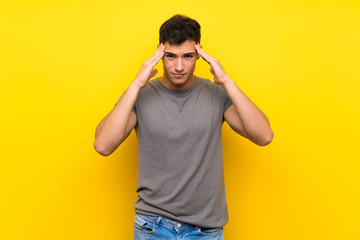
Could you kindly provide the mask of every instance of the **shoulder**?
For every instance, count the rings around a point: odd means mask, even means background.
[[[196,79],[199,83],[199,86],[204,90],[209,90],[216,93],[221,97],[226,97],[228,96],[225,90],[222,86],[217,84],[213,81],[210,81],[212,80],[206,78],[196,77]]]
[[[147,87],[148,88],[150,87],[155,88],[159,88],[161,83],[160,82],[160,78],[159,77],[152,80],[150,80],[148,84],[145,88]]]
[[[214,84],[215,83],[210,80],[206,78],[199,77],[194,75],[195,81],[201,86],[203,85],[210,86]]]
[[[139,97],[144,96],[151,94],[155,91],[157,91],[160,87],[160,80],[159,78],[155,78],[155,79],[149,81],[149,83],[139,91],[139,95],[138,95]]]

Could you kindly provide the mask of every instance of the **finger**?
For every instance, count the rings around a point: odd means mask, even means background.
[[[208,54],[201,48],[199,44],[198,43],[195,47],[200,56],[206,61],[210,64],[210,62],[214,61],[216,59],[212,57]]]
[[[164,53],[165,47],[163,43],[161,43],[158,48],[154,55],[153,55],[155,59],[157,59],[158,62],[162,57]]]
[[[154,66],[156,65],[163,56],[164,54],[163,50],[162,52],[158,52],[153,55],[149,60],[149,63]]]
[[[203,52],[200,51],[202,50],[199,44],[198,42],[195,46],[195,48],[198,54],[202,57],[203,56]]]
[[[164,55],[164,51],[162,51],[157,55],[156,56],[153,63],[155,67],[155,65],[160,61],[160,58],[161,60]]]
[[[204,58],[209,58],[207,57],[211,55],[206,54],[206,53],[201,47],[198,43],[195,47],[197,51],[200,55],[201,56]]]
[[[160,54],[161,55],[163,51],[164,53],[164,46],[161,42],[160,46],[159,44],[158,47],[156,51],[149,59],[149,61],[151,61],[158,58]]]
[[[161,44],[158,48],[156,52],[147,60],[148,64],[152,66],[155,66],[163,56],[164,54],[164,48],[165,48],[163,44]]]

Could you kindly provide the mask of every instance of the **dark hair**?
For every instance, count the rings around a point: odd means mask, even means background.
[[[201,34],[200,33],[200,24],[195,20],[188,17],[184,15],[177,14],[172,17],[162,24],[159,31],[160,35],[159,38],[159,42],[162,43],[168,42],[169,44],[173,44],[177,45],[181,44],[187,40],[192,40],[196,42],[196,43],[200,43]]]

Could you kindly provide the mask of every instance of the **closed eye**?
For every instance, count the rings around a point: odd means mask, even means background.
[[[192,54],[188,55],[185,55],[186,60],[187,59],[190,59],[194,57],[194,55]]]
[[[175,56],[171,54],[166,54],[165,57],[169,59],[171,59],[175,58]]]

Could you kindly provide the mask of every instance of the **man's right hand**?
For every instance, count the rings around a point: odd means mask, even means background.
[[[156,75],[157,71],[154,67],[164,55],[164,44],[159,44],[157,50],[148,60],[144,62],[136,77],[132,83],[122,96],[119,101],[109,114],[99,123],[96,129],[94,147],[97,152],[104,156],[107,156],[114,152],[119,145],[125,140],[136,125],[137,121],[136,114],[131,111],[135,103],[140,89],[146,86],[151,78]]]
[[[145,87],[148,83],[150,79],[156,75],[157,71],[158,70],[154,69],[155,66],[160,60],[163,56],[165,47],[163,43],[161,43],[158,47],[157,51],[147,60],[143,63],[133,83],[137,85],[137,86],[141,88]]]

